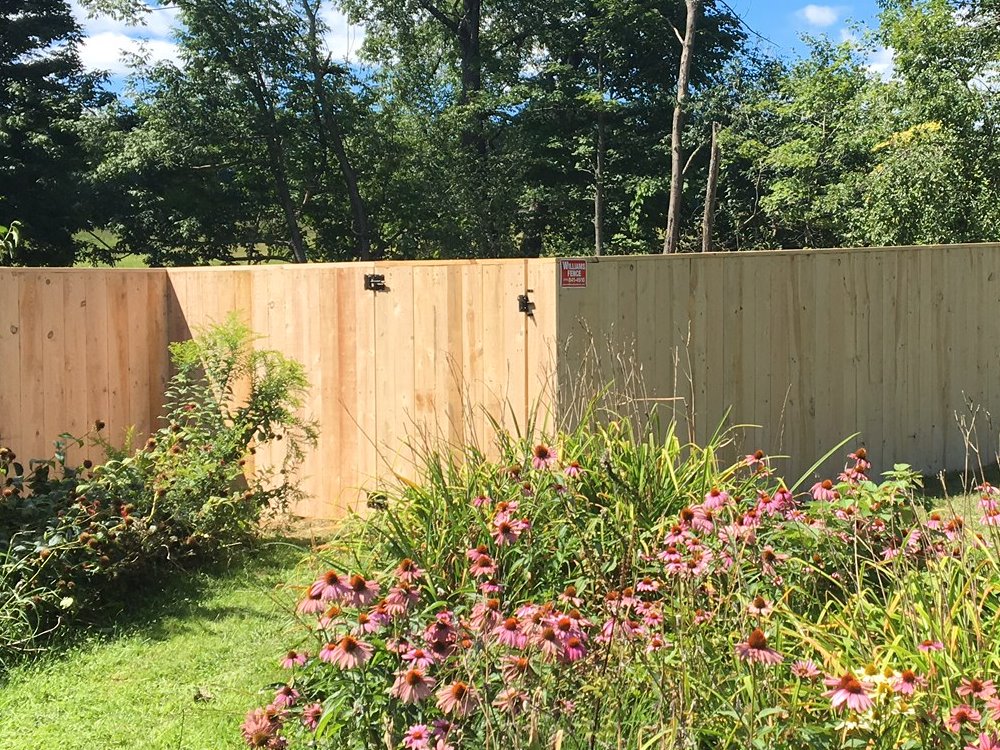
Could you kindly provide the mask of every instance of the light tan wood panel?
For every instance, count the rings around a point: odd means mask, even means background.
[[[21,433],[22,428],[21,409],[22,396],[21,389],[21,356],[20,347],[22,323],[20,309],[19,272],[8,269],[0,269],[0,378],[0,445],[9,447],[19,454],[23,449],[24,438]]]

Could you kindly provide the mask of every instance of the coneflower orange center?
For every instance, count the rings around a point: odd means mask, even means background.
[[[767,638],[761,629],[755,628],[748,637],[748,646],[753,649],[763,649],[767,648]]]

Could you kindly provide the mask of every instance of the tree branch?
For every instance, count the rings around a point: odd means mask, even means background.
[[[459,28],[459,24],[456,20],[449,16],[432,3],[427,0],[417,0],[419,5],[423,8],[442,24],[454,33],[458,34]]]

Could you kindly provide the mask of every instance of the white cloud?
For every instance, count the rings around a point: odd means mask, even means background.
[[[113,76],[125,76],[129,71],[126,61],[126,53],[140,54],[147,57],[152,61],[169,60],[175,62],[179,62],[179,52],[176,44],[167,40],[157,39],[142,40],[115,31],[106,31],[86,36],[79,49],[80,58],[85,69],[107,71]]]
[[[142,17],[143,25],[133,25],[102,15],[90,17],[78,0],[71,0],[71,9],[82,28],[84,36],[78,52],[85,69],[107,71],[113,76],[123,76],[129,72],[123,56],[127,53],[148,55],[151,61],[171,60],[175,62],[179,60],[178,48],[173,39],[173,30],[177,22],[177,9],[151,6],[151,11]]]
[[[879,77],[884,80],[890,80],[894,73],[894,52],[891,48],[879,47],[872,52],[869,57],[867,63],[867,68],[871,74]]]
[[[796,15],[810,25],[822,28],[828,27],[834,25],[840,18],[842,9],[836,6],[809,4],[797,11]]]
[[[356,62],[360,48],[364,41],[365,33],[363,26],[351,24],[346,16],[338,10],[329,6],[324,6],[322,12],[322,20],[328,28],[324,41],[334,59]]]

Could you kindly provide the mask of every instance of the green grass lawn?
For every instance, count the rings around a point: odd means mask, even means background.
[[[294,594],[282,585],[294,581],[305,582],[309,574],[300,565],[308,558],[307,547],[271,541],[225,570],[192,574],[176,582],[142,605],[124,608],[113,627],[95,628],[77,644],[58,649],[14,670],[6,682],[0,685],[0,747],[4,750],[114,750],[208,750],[245,747],[239,735],[239,724],[248,710],[271,699],[257,691],[281,676],[277,662],[288,647],[289,615]],[[208,701],[195,696],[208,694]]]

